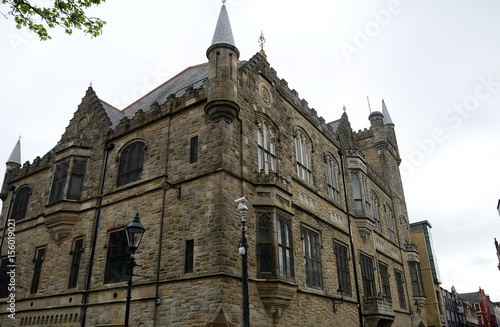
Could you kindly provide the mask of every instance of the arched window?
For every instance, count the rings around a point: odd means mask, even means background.
[[[326,175],[328,191],[328,195],[334,200],[338,202],[340,201],[340,197],[339,180],[338,178],[339,174],[339,167],[337,161],[330,155],[326,155]]]
[[[380,232],[381,230],[380,218],[379,213],[379,202],[378,198],[374,192],[372,191],[370,194],[370,199],[372,212],[372,216],[375,222],[375,229]]]
[[[144,150],[145,142],[134,142],[126,147],[121,153],[118,177],[118,187],[141,179],[143,170]]]
[[[264,170],[265,174],[269,174],[270,171],[276,171],[276,131],[274,127],[267,120],[261,119],[258,124],[257,138],[258,148],[258,165],[259,171]]]
[[[27,208],[31,191],[30,187],[25,186],[27,187],[23,187],[16,193],[13,207],[10,219],[17,220],[25,218]]]
[[[386,223],[388,228],[388,234],[389,238],[391,241],[395,241],[395,234],[393,216],[392,211],[388,204],[385,204],[384,207]]]
[[[295,136],[295,146],[297,166],[297,175],[302,179],[311,185],[312,181],[311,155],[312,150],[311,143],[308,137],[301,131],[297,129]]]
[[[400,220],[402,235],[405,242],[406,243],[404,244],[409,243],[410,238],[409,235],[409,230],[408,223],[405,217],[404,216],[400,216]]]

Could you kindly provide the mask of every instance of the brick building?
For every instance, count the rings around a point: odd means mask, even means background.
[[[491,315],[490,309],[489,300],[484,290],[480,288],[478,292],[464,293],[459,294],[459,296],[464,301],[472,305],[477,313],[477,315],[479,326],[493,327],[491,319],[492,313]]]
[[[208,53],[208,63],[189,67],[120,112],[100,99],[90,86],[57,145],[47,154],[21,166],[19,142],[9,159],[0,197],[3,201],[1,220],[15,222],[13,248],[16,258],[15,293],[8,291],[10,238],[7,232],[0,254],[0,325],[5,326],[123,326],[125,313],[127,245],[123,230],[137,213],[147,230],[136,254],[137,267],[133,285],[130,326],[240,326],[242,322],[241,257],[238,252],[242,221],[234,200],[246,195],[249,200],[247,219],[250,319],[252,326],[426,326],[425,299],[417,249],[412,242],[399,168],[400,158],[394,126],[385,104],[369,116],[370,128],[354,133],[345,112],[339,120],[328,124],[273,71],[263,50],[246,61],[239,61],[239,52],[234,42],[227,12],[223,4]],[[15,321],[9,317],[11,294],[15,294]]]

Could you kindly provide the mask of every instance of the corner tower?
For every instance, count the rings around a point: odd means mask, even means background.
[[[21,151],[20,138],[14,148],[6,164],[6,170],[3,184],[0,193],[0,198],[3,202],[7,197],[9,189],[8,185],[11,180],[16,176],[19,171],[21,167]]]
[[[215,122],[223,120],[229,123],[232,122],[239,112],[239,106],[237,102],[237,64],[239,56],[239,51],[235,45],[226,7],[223,0],[223,4],[219,16],[213,37],[211,46],[207,49],[207,57],[209,61],[207,103],[205,107],[206,114]]]

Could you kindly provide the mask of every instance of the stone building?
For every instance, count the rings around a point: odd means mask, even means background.
[[[147,230],[135,257],[139,266],[135,272],[130,313],[130,326],[242,326],[242,258],[238,252],[242,220],[234,199],[248,197],[247,229],[250,318],[251,326],[427,326],[425,309],[417,304],[425,301],[417,250],[411,239],[408,216],[399,169],[400,157],[393,123],[384,102],[381,110],[369,114],[370,128],[354,133],[345,112],[338,121],[326,124],[271,67],[263,50],[246,61],[239,61],[239,51],[234,42],[227,12],[223,4],[208,53],[208,63],[189,67],[120,112],[100,99],[90,86],[57,145],[47,154],[21,166],[18,146],[10,157],[0,197],[4,201],[0,218],[8,224],[0,256],[0,325],[5,326],[123,326],[125,311],[128,250],[124,229],[137,213]],[[9,290],[10,268],[15,270],[15,291]],[[15,320],[8,316],[15,309]],[[9,261],[15,256],[16,267]]]

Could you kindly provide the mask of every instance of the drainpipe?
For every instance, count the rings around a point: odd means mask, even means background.
[[[87,308],[88,304],[88,296],[91,280],[93,264],[95,255],[95,251],[97,239],[97,235],[100,217],[104,184],[107,168],[107,163],[110,151],[114,148],[114,144],[110,143],[104,146],[105,154],[101,180],[99,193],[97,201],[96,211],[96,215],[93,230],[92,244],[89,265],[87,273],[87,277],[84,294],[84,299],[83,303],[82,314],[81,327],[85,327],[86,315]]]
[[[361,327],[363,326],[363,318],[362,314],[360,293],[356,263],[356,259],[354,245],[351,221],[349,207],[347,190],[345,174],[344,167],[343,154],[341,150],[339,149],[338,153],[340,156],[342,177],[343,179],[344,192],[346,208],[346,212],[347,216],[351,248],[351,252],[353,263],[355,282],[356,294],[358,302],[357,306],[358,308],[358,312],[359,322]],[[340,145],[340,139],[338,139],[339,143]]]
[[[0,253],[1,255],[1,251],[5,234],[7,227],[8,222],[10,214],[14,196],[15,186],[13,185],[9,187],[9,191],[11,191],[11,198],[10,198],[8,210],[5,219],[4,229],[3,229],[1,238],[0,243]]]

